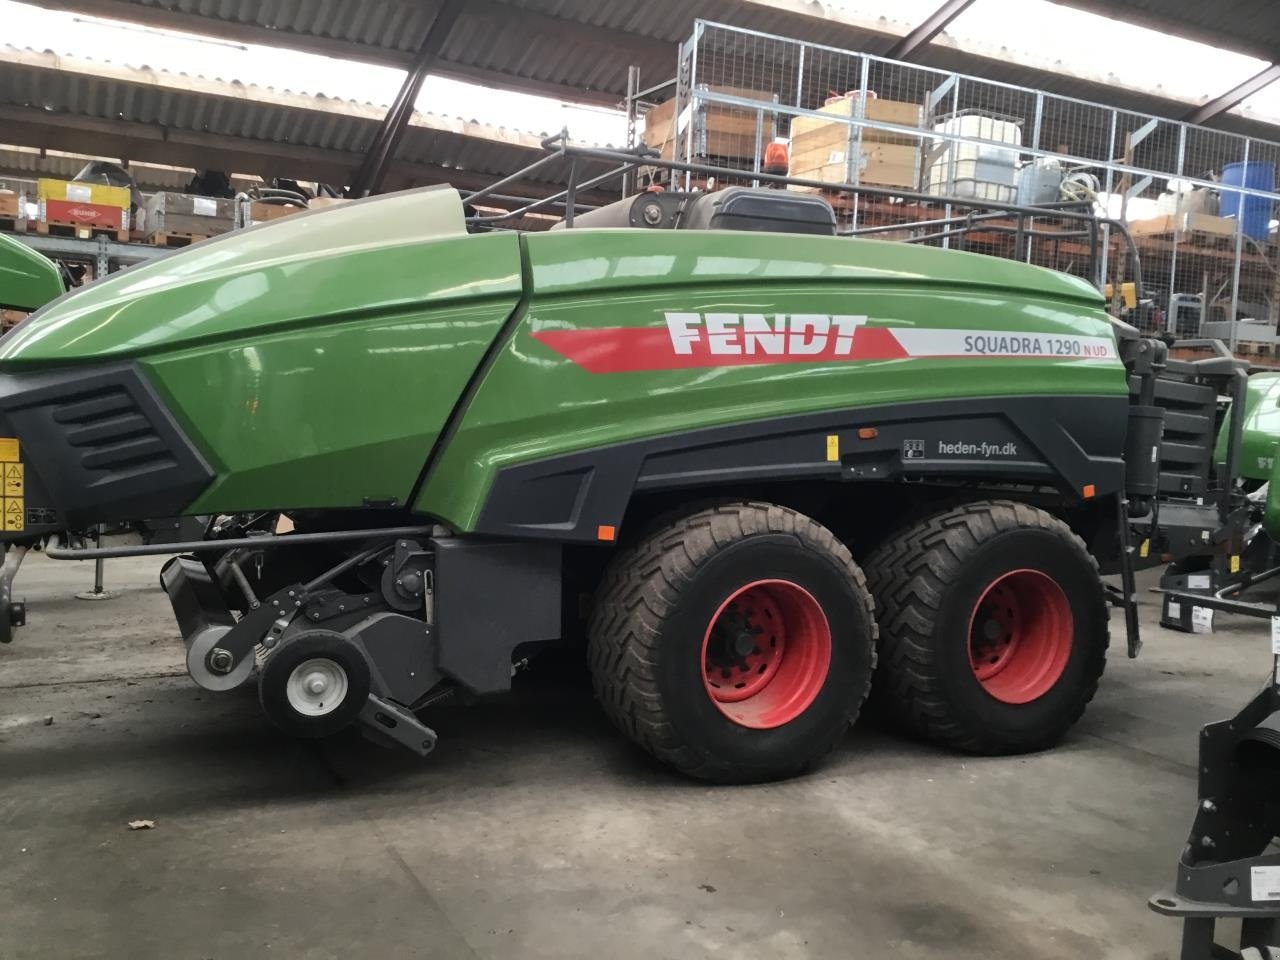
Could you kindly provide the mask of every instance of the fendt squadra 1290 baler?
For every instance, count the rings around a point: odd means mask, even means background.
[[[9,588],[23,552],[38,543],[55,559],[173,553],[161,571],[198,685],[219,692],[256,681],[266,716],[290,734],[322,737],[354,724],[425,755],[437,739],[420,714],[441,698],[498,695],[546,644],[582,644],[603,710],[640,747],[689,775],[725,782],[786,777],[816,763],[839,741],[868,698],[908,728],[963,750],[1004,754],[1049,746],[1081,716],[1101,677],[1108,644],[1108,598],[1132,609],[1131,557],[1178,556],[1217,538],[1212,447],[1218,398],[1239,372],[1228,357],[1178,364],[1161,344],[1109,319],[1100,293],[1080,278],[976,254],[834,236],[797,193],[741,194],[741,216],[712,194],[682,230],[608,229],[468,233],[458,193],[437,187],[365,200],[236,232],[99,281],[48,304],[0,341],[0,446],[6,457],[4,639],[24,615]],[[1099,572],[1125,572],[1129,587],[1109,597]],[[798,233],[760,232],[793,218]]]

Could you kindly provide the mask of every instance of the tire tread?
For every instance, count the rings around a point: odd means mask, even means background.
[[[757,534],[783,534],[820,553],[846,573],[863,604],[872,630],[872,667],[863,690],[857,692],[856,705],[860,705],[867,695],[875,660],[874,603],[863,573],[845,546],[815,520],[788,508],[758,501],[723,502],[659,524],[614,557],[596,594],[589,625],[588,659],[596,696],[614,725],[655,758],[691,776],[713,782],[740,782],[756,778],[742,768],[705,754],[681,736],[666,713],[658,684],[658,651],[664,621],[701,565],[723,548]],[[794,776],[819,762],[839,744],[847,727],[838,728],[783,770],[771,769],[767,778]]]

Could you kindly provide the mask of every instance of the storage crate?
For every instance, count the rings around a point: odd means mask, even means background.
[[[813,152],[819,150],[846,150],[848,144],[858,138],[857,127],[838,119],[829,120],[808,116],[798,116],[792,119],[790,132],[792,154]],[[865,101],[864,118],[869,122],[891,123],[900,126],[919,127],[922,119],[922,106],[908,102],[870,98]],[[912,135],[865,125],[861,135],[862,142],[891,143],[918,146],[920,140]],[[854,118],[862,98],[859,94],[833,98],[817,112],[835,117]]]
[[[233,199],[210,198],[174,193],[161,192],[153,195],[146,202],[145,213],[139,226],[148,240],[163,236],[174,235],[194,237],[209,237],[227,232],[233,228],[235,203]]]
[[[250,205],[250,217],[251,225],[276,219],[298,213],[305,212],[303,208],[288,205],[267,203],[260,201],[252,201]]]
[[[1177,234],[1181,238],[1193,233],[1202,233],[1220,237],[1231,237],[1235,235],[1237,227],[1235,219],[1196,213],[1175,214],[1130,222],[1127,226],[1133,236],[1145,236]]]
[[[99,228],[119,232],[127,232],[129,228],[129,209],[117,206],[75,201],[49,199],[40,199],[39,208],[39,223],[89,228]]]
[[[127,210],[132,206],[131,194],[129,188],[82,182],[66,181],[48,178],[42,178],[37,181],[37,198],[41,201],[55,200],[102,206],[113,206]]]
[[[706,103],[700,105],[698,121],[694,124],[695,139],[694,156],[754,159],[756,150],[757,112],[751,109]],[[677,132],[675,122],[675,98],[651,108],[645,115],[644,143],[659,150],[662,159],[673,160],[675,140],[687,133],[687,119]],[[722,86],[705,86],[701,89],[765,103],[777,103],[777,94],[750,89]],[[776,136],[776,114],[768,110],[760,116],[760,150]]]
[[[864,142],[854,167],[854,182],[869,185],[895,187],[913,190],[918,186],[920,171],[920,149],[914,145]],[[790,176],[832,183],[843,183],[850,178],[846,150],[843,145],[837,149],[819,149],[791,155]],[[811,193],[818,188],[790,185],[789,189]]]

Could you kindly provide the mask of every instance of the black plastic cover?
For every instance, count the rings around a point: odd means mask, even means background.
[[[0,416],[20,441],[23,459],[30,464],[44,483],[53,506],[70,526],[77,527],[103,522],[180,515],[212,479],[215,474],[165,406],[158,394],[132,362],[90,367],[0,374]]]
[[[778,190],[731,187],[719,191],[697,195],[692,201],[680,220],[680,229],[724,229],[832,236],[836,235],[836,222],[833,210],[827,201],[816,195]]]

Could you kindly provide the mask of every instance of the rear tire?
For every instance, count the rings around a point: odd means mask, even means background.
[[[1064,522],[1041,510],[1013,501],[981,501],[957,506],[904,528],[875,549],[864,563],[880,617],[881,655],[873,696],[878,710],[902,727],[937,742],[979,754],[1005,754],[1038,750],[1055,744],[1080,717],[1095,693],[1104,667],[1109,637],[1105,594],[1093,558]]]
[[[656,758],[693,777],[723,783],[765,781],[796,775],[824,757],[841,739],[866,696],[875,662],[875,629],[871,597],[848,549],[812,519],[783,507],[762,503],[732,503],[707,508],[660,527],[615,556],[597,593],[589,628],[589,660],[596,695],[616,727]]]

